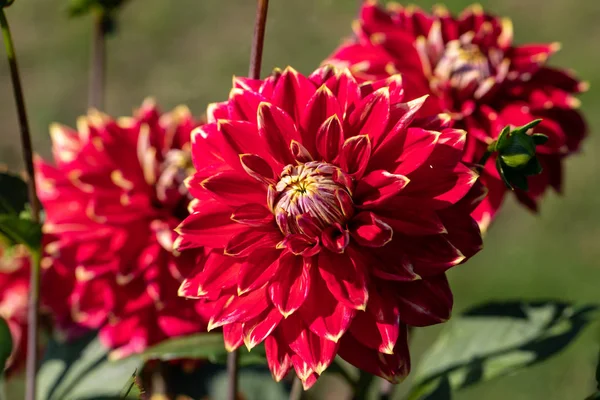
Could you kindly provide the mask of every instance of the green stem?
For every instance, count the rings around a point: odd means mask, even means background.
[[[29,200],[31,209],[32,219],[35,223],[40,223],[39,212],[39,205],[37,199],[32,144],[22,86],[13,42],[9,26],[4,10],[0,8],[0,23],[9,66],[20,129],[20,136],[24,162],[26,167]],[[37,358],[39,299],[40,278],[39,255],[33,255],[34,263],[31,270],[28,309],[28,326],[26,372],[26,400],[36,400],[36,380]]]
[[[295,376],[293,381],[292,386],[290,393],[289,400],[301,400],[303,391],[302,384],[300,380],[297,376]]]
[[[480,175],[482,173],[485,167],[485,165],[489,159],[495,152],[496,141],[495,143],[495,141],[488,145],[488,146],[485,153],[483,155],[477,164],[477,171]]]
[[[239,379],[239,350],[235,350],[228,354],[227,362],[228,380],[228,400],[236,400],[237,398]]]
[[[361,370],[354,394],[353,400],[366,400],[368,395],[371,384],[376,377]]]

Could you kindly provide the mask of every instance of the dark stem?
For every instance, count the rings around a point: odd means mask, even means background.
[[[302,389],[302,384],[300,380],[297,376],[295,376],[293,382],[289,398],[289,400],[301,400],[303,388]]]
[[[253,41],[251,53],[249,73],[249,77],[253,79],[259,79],[260,77],[263,50],[268,6],[269,0],[258,0],[256,17]]]
[[[22,87],[17,62],[15,51],[8,23],[3,9],[0,9],[0,23],[8,60],[13,88],[13,93],[17,109],[20,132],[20,136],[24,162],[26,167],[29,200],[31,209],[31,217],[34,222],[39,223],[39,204],[37,199],[31,137]],[[39,283],[39,256],[33,255],[34,263],[31,270],[28,306],[28,326],[26,372],[26,400],[35,400],[36,396],[37,343],[38,335]]]
[[[481,175],[485,167],[485,165],[491,156],[495,151],[495,146],[496,142],[494,140],[494,142],[490,144],[483,155],[479,161],[476,165],[477,172]]]
[[[363,400],[367,399],[368,394],[371,385],[375,378],[376,377],[361,370],[358,381],[356,385],[353,400]]]
[[[239,352],[240,351],[236,350],[229,353],[227,359],[228,381],[228,400],[237,400],[238,386],[239,364]]]
[[[90,74],[90,80],[88,106],[91,108],[104,109],[105,82],[106,60],[106,41],[107,21],[104,11],[99,11],[93,14],[93,29]]]

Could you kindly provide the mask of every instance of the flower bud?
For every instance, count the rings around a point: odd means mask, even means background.
[[[536,146],[543,144],[548,140],[547,136],[540,134],[529,134],[526,132],[533,128],[542,121],[538,119],[511,131],[509,126],[504,128],[496,142],[491,146],[493,151],[497,152],[496,166],[500,175],[507,186],[511,189],[518,188],[524,190],[528,190],[527,177],[538,174],[542,172],[542,167],[536,156]]]

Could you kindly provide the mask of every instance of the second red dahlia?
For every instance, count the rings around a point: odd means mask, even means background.
[[[348,71],[324,67],[305,77],[291,68],[275,72],[265,80],[236,79],[228,101],[209,107],[209,123],[192,133],[192,157],[197,171],[186,183],[195,200],[191,205],[192,213],[179,227],[178,248],[204,247],[204,257],[194,273],[181,285],[180,294],[199,299],[211,313],[209,329],[223,327],[226,345],[231,350],[244,344],[250,349],[264,341],[270,370],[278,381],[293,367],[307,389],[338,355],[360,368],[397,383],[410,371],[406,325],[423,326],[445,321],[450,315],[452,295],[443,272],[473,256],[482,246],[478,226],[469,215],[483,195],[475,173],[461,162],[466,132],[444,128],[447,121],[435,115],[415,120],[425,98],[403,101],[403,87],[399,76],[359,85]]]
[[[434,7],[433,13],[427,13],[414,6],[403,7],[396,3],[388,3],[387,10],[377,5],[377,1],[366,1],[354,26],[355,37],[335,51],[325,63],[333,63],[349,67],[358,80],[381,79],[400,72],[406,82],[405,88],[410,96],[431,95],[430,99],[425,106],[429,112],[446,112],[456,121],[454,126],[469,132],[464,152],[464,161],[471,163],[478,163],[489,145],[506,125],[521,126],[537,119],[544,120],[535,130],[548,136],[549,140],[537,149],[538,157],[543,169],[541,174],[529,178],[529,191],[515,190],[516,198],[529,209],[537,210],[537,202],[550,186],[560,193],[564,158],[578,149],[587,129],[581,114],[576,109],[580,103],[573,95],[586,90],[586,84],[581,82],[570,73],[547,65],[548,58],[558,50],[558,44],[533,44],[517,45],[513,43],[513,28],[510,20],[486,13],[476,4],[456,17],[442,6]],[[482,179],[490,193],[474,214],[483,229],[487,227],[501,204],[508,190],[497,173],[493,157],[486,164]]]

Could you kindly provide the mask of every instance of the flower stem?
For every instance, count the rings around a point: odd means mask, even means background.
[[[14,46],[9,26],[4,10],[0,7],[0,24],[9,66],[20,129],[20,136],[24,162],[26,167],[29,201],[31,209],[31,217],[34,222],[39,223],[39,205],[36,192],[35,176],[33,162],[33,152],[30,132],[25,103]],[[34,264],[31,270],[28,306],[28,327],[26,373],[26,400],[36,400],[36,380],[37,358],[39,299],[39,286],[40,282],[39,267],[39,256],[34,255]]]
[[[267,13],[269,0],[258,0],[253,41],[251,53],[249,73],[249,77],[253,79],[259,79],[261,70],[262,59]]]
[[[301,400],[302,396],[302,384],[300,380],[297,376],[295,376],[292,385],[291,391],[290,393],[289,400]]]
[[[477,164],[477,172],[481,175],[485,167],[485,165],[491,156],[496,150],[495,145],[496,147],[496,143],[495,141],[488,145],[488,146],[485,153],[483,155]]]
[[[106,17],[104,11],[99,11],[94,13],[93,18],[93,29],[92,44],[89,91],[88,106],[91,108],[103,109],[104,105],[105,85],[106,55]]]
[[[240,351],[236,350],[229,353],[227,359],[228,381],[228,400],[237,400],[238,386],[239,364],[239,352]]]

